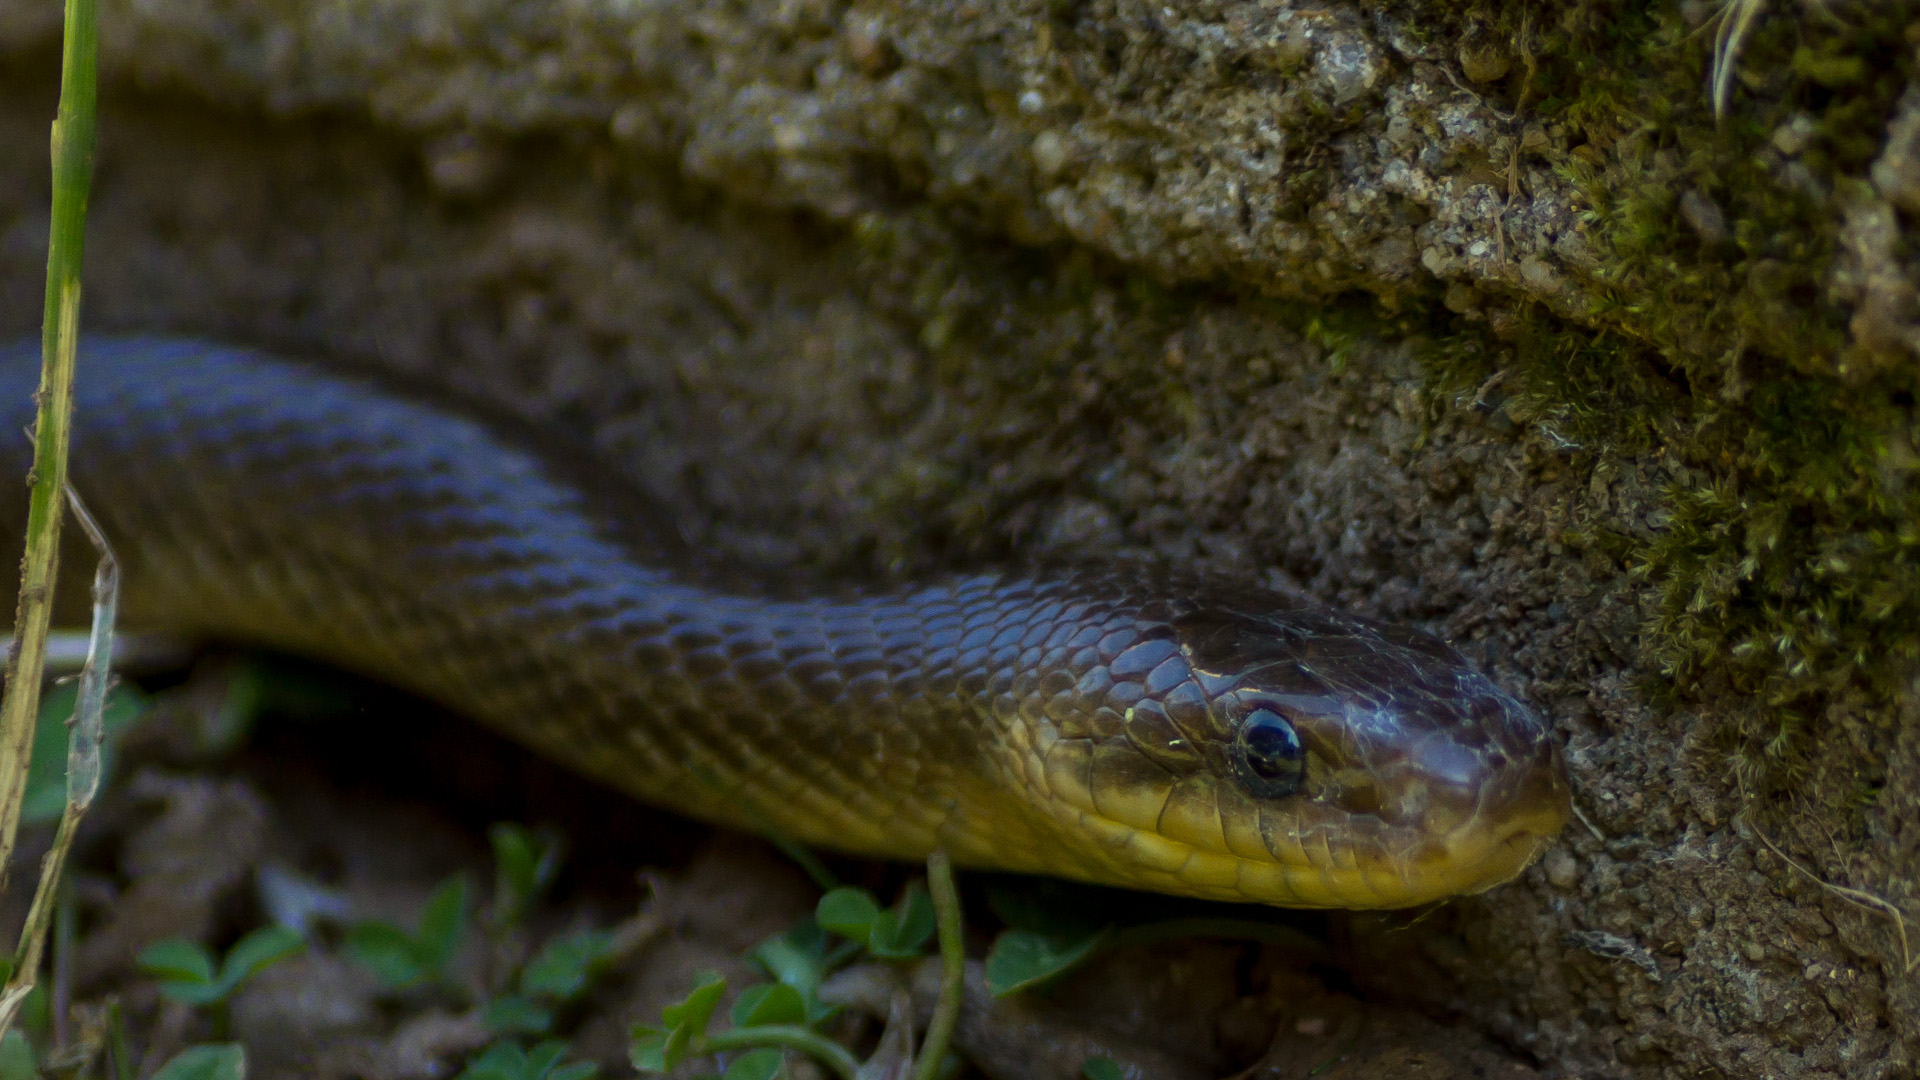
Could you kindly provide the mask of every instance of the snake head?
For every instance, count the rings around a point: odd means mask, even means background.
[[[1053,794],[1078,807],[1077,826],[1102,833],[1105,848],[1135,861],[1134,876],[1165,876],[1161,889],[1297,907],[1400,908],[1490,888],[1518,875],[1559,831],[1570,807],[1563,763],[1547,728],[1534,714],[1437,639],[1272,594],[1272,604],[1249,605],[1244,594],[1230,605],[1194,604],[1136,624],[1139,633],[1076,688],[1093,693],[1085,708],[1066,714],[1046,755]]]

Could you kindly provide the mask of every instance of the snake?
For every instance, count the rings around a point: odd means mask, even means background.
[[[86,337],[78,357],[69,478],[122,564],[122,625],[283,650],[389,683],[476,720],[580,773],[685,816],[855,855],[916,861],[944,851],[954,864],[1220,900],[1305,908],[1396,909],[1482,891],[1515,878],[1555,838],[1571,807],[1563,757],[1547,723],[1434,635],[1346,613],[1292,592],[1153,563],[1023,565],[959,571],[907,582],[802,589],[692,548],[659,505],[584,448],[457,400],[359,372],[181,336]],[[25,341],[0,352],[0,430],[31,427],[40,349]],[[0,453],[0,467],[21,476],[31,467],[31,442],[16,435]],[[0,530],[20,536],[24,497],[0,510]],[[70,529],[64,564],[92,562]]]

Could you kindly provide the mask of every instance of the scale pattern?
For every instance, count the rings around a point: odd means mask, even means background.
[[[1452,852],[1471,828],[1508,843],[1503,817],[1527,819],[1525,858],[1559,823],[1539,807],[1566,798],[1550,739],[1527,712],[1437,643],[1272,593],[1135,569],[961,575],[893,591],[783,598],[689,557],[646,502],[506,426],[360,379],[203,341],[136,336],[88,341],[80,370],[72,476],[127,566],[126,622],[298,651],[396,684],[460,710],[569,765],[659,804],[715,821],[845,850],[911,859],[944,845],[959,862],[1225,898],[1314,906],[1393,906],[1488,885],[1517,866],[1435,870],[1421,833],[1339,806],[1341,765],[1363,761],[1382,777],[1414,760],[1404,741],[1434,738],[1513,768],[1461,780],[1465,811],[1438,826]],[[1222,710],[1245,683],[1222,663],[1273,665],[1261,648],[1281,647],[1345,705],[1354,732],[1317,736],[1329,762],[1319,808],[1252,801],[1231,780],[1232,721]],[[29,425],[38,348],[0,350],[0,394],[6,431]],[[17,476],[28,464],[24,441],[0,456]],[[0,533],[19,536],[21,506],[0,513]],[[1406,782],[1433,787],[1429,762]]]

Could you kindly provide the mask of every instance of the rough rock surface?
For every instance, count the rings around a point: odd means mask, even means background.
[[[1516,884],[1426,916],[1349,919],[1361,987],[1480,1028],[1555,1076],[1900,1077],[1920,1069],[1920,989],[1903,920],[1920,916],[1920,720],[1910,703],[1920,589],[1913,380],[1920,329],[1910,216],[1920,211],[1920,99],[1906,6],[1835,4],[1769,13],[1743,43],[1724,121],[1706,101],[1711,4],[1204,3],[566,0],[144,0],[105,4],[106,115],[89,245],[87,320],[93,327],[175,327],[423,373],[543,420],[579,427],[713,548],[796,574],[892,574],[1046,548],[1097,557],[1149,555],[1279,580],[1362,612],[1435,628],[1549,715],[1566,741],[1580,822]],[[0,331],[35,325],[46,222],[44,146],[59,13],[47,0],[0,0],[0,147],[0,240]]]

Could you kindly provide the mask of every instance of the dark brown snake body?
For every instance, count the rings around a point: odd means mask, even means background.
[[[646,504],[488,422],[355,378],[206,342],[133,336],[85,343],[78,378],[71,476],[126,564],[125,623],[285,648],[384,679],[462,711],[563,762],[665,808],[845,851],[915,859],[941,847],[962,863],[1209,897],[1307,907],[1396,908],[1489,887],[1516,875],[1563,824],[1568,802],[1561,761],[1544,725],[1439,641],[1253,586],[1135,568],[958,575],[895,590],[785,599],[690,563]],[[39,350],[24,345],[0,353],[0,391],[9,432],[30,424]],[[6,468],[26,472],[26,442],[15,439]]]

